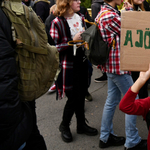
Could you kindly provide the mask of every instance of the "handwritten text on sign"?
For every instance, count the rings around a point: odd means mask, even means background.
[[[129,43],[131,47],[135,47],[133,46],[140,48],[140,47],[144,47],[146,49],[150,49],[150,33],[149,28],[146,28],[146,31],[140,30],[136,30],[137,37],[138,35],[139,37],[139,41],[135,41],[135,43],[133,43],[132,34],[133,31],[131,30],[127,30],[126,32],[124,46],[127,46]]]

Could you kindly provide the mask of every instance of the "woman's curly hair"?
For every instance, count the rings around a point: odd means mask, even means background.
[[[56,9],[54,13],[55,16],[64,16],[64,15],[66,12],[67,11],[70,13],[74,12],[73,11],[70,6],[71,6],[72,2],[72,0],[56,0],[56,5],[57,5]],[[69,8],[69,12],[68,10]]]

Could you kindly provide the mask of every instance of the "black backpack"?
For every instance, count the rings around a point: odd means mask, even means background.
[[[86,54],[90,62],[95,65],[104,65],[108,59],[109,57],[109,52],[111,47],[109,45],[108,47],[108,42],[105,42],[102,37],[100,31],[98,27],[98,23],[99,21],[101,16],[106,13],[110,11],[104,11],[99,17],[97,21],[97,22],[92,23],[87,20],[84,21],[91,24],[94,24],[88,28],[81,34],[82,38],[82,40],[84,40],[87,44],[88,42],[88,46],[86,46],[90,49],[86,51]],[[113,39],[111,46],[115,47],[115,40]]]

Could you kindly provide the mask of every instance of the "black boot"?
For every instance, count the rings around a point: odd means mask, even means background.
[[[93,128],[89,126],[84,122],[85,123],[79,124],[77,126],[77,133],[80,134],[85,134],[90,136],[94,136],[98,134],[98,133],[97,129]]]
[[[61,133],[62,140],[65,142],[67,142],[67,143],[72,141],[72,135],[70,131],[69,125],[67,126],[65,126],[61,123],[59,127],[59,129]]]

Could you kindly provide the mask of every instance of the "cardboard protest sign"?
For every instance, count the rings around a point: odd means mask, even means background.
[[[120,49],[121,47],[120,60],[121,70],[132,71],[144,71],[148,70],[149,65],[150,61],[150,12],[129,11],[125,11],[121,13],[121,44]]]

